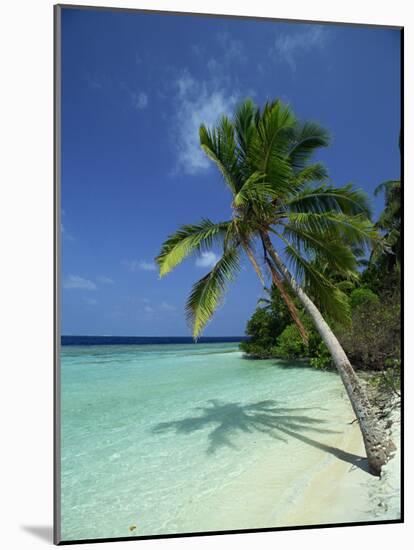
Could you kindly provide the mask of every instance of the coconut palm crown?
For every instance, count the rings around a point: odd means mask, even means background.
[[[335,187],[329,182],[326,170],[322,164],[312,160],[316,151],[329,144],[330,139],[327,131],[315,122],[299,122],[290,107],[279,100],[267,103],[261,111],[250,99],[238,106],[233,119],[223,116],[215,128],[209,129],[202,125],[199,131],[201,146],[207,155],[217,166],[232,196],[230,220],[216,223],[206,218],[193,225],[184,225],[166,240],[156,260],[161,277],[166,275],[188,256],[200,253],[219,243],[223,254],[212,270],[195,284],[187,301],[186,312],[194,337],[198,337],[220,303],[228,282],[233,279],[240,267],[241,258],[244,253],[263,282],[263,264],[269,269],[273,282],[280,290],[305,341],[307,334],[283,285],[285,275],[273,260],[269,244],[274,242],[298,281],[323,311],[329,312],[330,317],[344,319],[347,315],[347,305],[344,295],[317,265],[328,264],[345,278],[355,276],[357,264],[353,248],[366,246],[374,235],[366,194],[350,185]]]

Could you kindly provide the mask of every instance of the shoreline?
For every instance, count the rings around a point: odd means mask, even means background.
[[[310,469],[292,477],[283,488],[280,484],[280,476],[273,470],[277,457],[271,452],[258,463],[251,467],[225,496],[225,502],[232,501],[232,509],[225,508],[225,513],[217,514],[213,512],[209,519],[214,523],[214,530],[225,530],[229,528],[229,521],[231,516],[236,524],[235,529],[272,528],[374,522],[401,519],[400,484],[400,409],[394,406],[396,400],[388,399],[386,412],[382,412],[388,422],[392,421],[389,431],[396,446],[395,454],[384,467],[380,478],[369,473],[362,436],[358,424],[353,422],[353,413],[351,409],[345,430],[340,435],[328,443],[332,450],[327,454],[327,449],[322,447],[314,452],[319,453],[318,460],[313,462]],[[200,525],[204,524],[203,517],[199,517]],[[243,487],[243,498],[239,498]]]
[[[384,468],[381,478],[377,478],[358,466],[353,466],[337,460],[333,460],[310,480],[309,485],[302,494],[296,506],[283,518],[279,526],[309,525],[388,520],[400,520],[399,483],[399,442],[397,438],[393,437],[397,450],[394,456]],[[344,451],[354,454],[364,456],[364,445],[357,424],[350,427]],[[391,492],[395,500],[391,506],[387,502]]]
[[[332,460],[318,473],[313,476],[307,487],[298,500],[296,508],[290,511],[279,525],[291,526],[304,524],[311,525],[370,521],[401,520],[401,457],[400,404],[395,396],[386,395],[370,390],[366,380],[367,390],[375,403],[379,399],[383,405],[375,407],[377,416],[381,418],[396,448],[395,452],[383,468],[380,479],[368,472],[366,458],[358,465],[351,466],[338,460]],[[352,423],[344,436],[343,451],[350,454],[365,457],[365,450],[362,436],[357,423]]]
[[[279,526],[315,525],[372,521],[401,520],[401,433],[400,426],[401,412],[399,400],[393,395],[382,393],[369,387],[368,378],[362,379],[374,404],[375,412],[397,448],[383,469],[379,479],[368,472],[366,457],[358,464],[350,465],[343,461],[333,459],[312,477],[307,487],[298,499],[295,508],[290,510]],[[350,424],[344,437],[342,450],[346,453],[362,457],[366,456],[363,439],[357,422]]]

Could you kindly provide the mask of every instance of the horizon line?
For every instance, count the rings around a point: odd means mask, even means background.
[[[122,337],[131,338],[190,338],[195,339],[190,335],[168,335],[164,336],[154,335],[150,336],[146,335],[124,335],[102,334],[61,334],[60,337],[111,337],[124,338]],[[196,339],[205,338],[229,338],[248,337],[245,335],[226,335],[222,336],[216,335],[211,336],[201,336]]]

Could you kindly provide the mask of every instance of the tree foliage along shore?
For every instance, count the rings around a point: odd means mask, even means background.
[[[370,210],[365,193],[349,184],[338,188],[330,183],[325,166],[312,160],[318,148],[329,146],[329,133],[316,122],[299,122],[290,107],[278,100],[268,103],[261,110],[249,99],[239,105],[232,119],[223,116],[215,128],[200,127],[200,143],[207,156],[216,164],[232,196],[231,219],[216,223],[206,219],[192,225],[184,225],[166,239],[156,260],[161,277],[166,275],[187,257],[219,245],[222,255],[210,272],[194,284],[186,305],[187,318],[195,339],[199,336],[219,305],[229,282],[235,277],[240,268],[242,256],[246,257],[263,283],[267,272],[280,294],[305,344],[309,344],[309,332],[296,303],[301,305],[327,348],[343,382],[360,426],[371,472],[378,476],[393,447],[382,426],[378,423],[366,393],[340,343],[324,317],[341,321],[351,318],[346,297],[332,275],[348,280],[355,278],[357,271],[357,253],[368,248],[378,235],[370,219]]]

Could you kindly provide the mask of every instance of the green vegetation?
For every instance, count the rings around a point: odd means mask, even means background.
[[[350,310],[351,320],[345,323],[331,322],[344,349],[356,369],[383,372],[393,368],[393,387],[399,377],[397,372],[400,362],[400,295],[398,287],[384,292],[378,295],[367,286],[358,286],[347,294],[347,298]],[[246,326],[246,333],[251,339],[240,344],[240,349],[251,357],[263,359],[268,358],[290,359],[299,358],[307,358],[312,366],[323,369],[334,367],[328,350],[304,311],[299,306],[299,313],[305,326],[308,330],[309,338],[307,346],[303,341],[296,326],[289,317],[287,309],[281,300],[276,289],[272,286],[273,304],[265,307],[259,304]],[[387,378],[381,377],[382,383]]]
[[[375,225],[381,234],[381,239],[374,241],[369,261],[360,260],[359,264],[365,268],[353,278],[342,278],[336,274],[330,273],[331,277],[344,294],[349,317],[339,320],[329,320],[353,366],[358,370],[378,372],[370,380],[371,385],[382,391],[389,391],[398,395],[400,382],[401,346],[400,323],[401,315],[400,272],[401,250],[401,182],[396,180],[385,182],[377,187],[376,193],[385,192],[385,207]],[[265,289],[268,298],[259,300],[257,309],[247,323],[246,334],[251,338],[239,346],[247,355],[257,358],[307,358],[313,367],[325,369],[334,367],[329,351],[316,331],[311,325],[304,309],[298,304],[299,314],[309,332],[309,340],[307,345],[302,341],[295,325],[289,317],[288,312],[276,288],[272,286],[271,290]]]
[[[166,239],[156,260],[161,277],[166,275],[187,257],[215,247],[221,248],[221,256],[211,271],[194,284],[186,305],[186,314],[195,339],[199,336],[221,302],[229,282],[233,280],[240,268],[242,256],[246,257],[263,283],[267,273],[280,296],[295,326],[285,325],[276,338],[275,348],[286,357],[302,354],[313,345],[313,330],[319,335],[320,361],[325,351],[320,346],[322,340],[343,381],[361,428],[372,473],[378,475],[388,458],[391,447],[384,431],[378,424],[365,391],[358,379],[344,350],[331,327],[333,323],[351,323],[349,301],[344,289],[358,277],[358,257],[368,250],[370,243],[380,241],[377,228],[371,222],[368,200],[365,193],[349,184],[339,187],[332,184],[323,165],[313,159],[318,149],[329,146],[329,133],[317,123],[298,120],[290,107],[279,100],[267,103],[262,110],[249,99],[238,107],[232,118],[223,116],[215,128],[200,127],[200,145],[208,157],[215,163],[232,197],[230,220],[215,223],[205,218],[196,224],[184,225]],[[270,338],[272,324],[282,327],[284,312],[281,318],[267,319],[262,333],[263,339]]]

